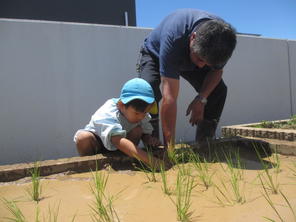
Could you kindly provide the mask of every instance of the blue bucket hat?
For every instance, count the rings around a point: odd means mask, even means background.
[[[139,99],[144,101],[149,104],[152,104],[155,100],[153,90],[149,83],[144,80],[144,79],[139,78],[135,78],[126,82],[123,87],[121,91],[120,100],[125,104],[135,99]]]
[[[156,104],[153,90],[151,86],[148,82],[143,79],[139,78],[135,78],[126,82],[123,86],[121,92],[120,99],[124,105],[131,101],[135,99],[143,100],[144,101],[149,104],[153,104],[153,105],[149,112],[153,114],[157,114],[158,112],[157,104]]]

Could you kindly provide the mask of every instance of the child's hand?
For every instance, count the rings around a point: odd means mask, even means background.
[[[165,159],[162,160],[158,158],[154,157],[153,159],[152,166],[159,171],[163,170],[167,170],[171,168],[172,167],[172,163],[169,160]]]
[[[161,145],[160,141],[155,137],[153,137],[150,135],[147,134],[142,137],[143,143],[149,146],[157,146]]]

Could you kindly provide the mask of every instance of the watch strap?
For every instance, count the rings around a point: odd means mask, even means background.
[[[200,95],[199,94],[196,98],[196,99],[205,105],[206,103],[207,105],[207,98],[203,97]]]

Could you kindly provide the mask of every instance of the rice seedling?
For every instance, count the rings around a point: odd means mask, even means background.
[[[294,209],[293,208],[291,204],[287,198],[282,192],[281,190],[280,193],[283,198],[287,204],[292,214],[293,214],[294,222],[296,222],[296,210]]]
[[[243,171],[244,173],[243,169],[245,169],[245,167],[240,157],[239,150],[235,150],[233,151],[229,151],[229,153],[228,154],[224,153],[224,156],[226,160],[227,166],[229,170],[230,172],[231,170],[231,174],[235,174],[235,177],[240,180],[243,180],[244,178]]]
[[[294,162],[292,162],[292,167],[289,166],[288,168],[290,169],[294,177],[295,176],[296,178],[296,163]]]
[[[177,211],[177,219],[182,222],[187,222],[191,220],[191,217],[193,212],[190,211],[191,203],[191,197],[192,191],[195,186],[194,182],[194,178],[189,176],[183,176],[179,171],[177,175],[176,192],[176,199],[175,201],[170,197],[172,201],[176,207]]]
[[[216,160],[215,159],[214,154],[213,156],[213,151],[215,151],[216,147],[212,142],[211,139],[207,139],[207,146],[206,144],[207,150],[207,158],[212,161]]]
[[[178,165],[179,161],[179,159],[177,153],[175,149],[174,150],[170,149],[167,150],[167,155],[168,159],[172,165]]]
[[[222,206],[227,206],[237,204],[242,204],[246,202],[245,196],[243,190],[245,184],[243,171],[244,167],[242,162],[238,151],[232,151],[226,152],[222,151],[223,157],[226,162],[226,167],[224,167],[221,160],[220,161],[220,165],[222,169],[226,174],[227,181],[220,179],[221,186],[215,185],[214,191],[216,190],[219,192],[215,196],[218,202],[217,203]],[[217,161],[220,159],[217,152],[216,154]],[[231,189],[229,189],[228,182],[230,185]]]
[[[14,222],[28,222],[28,221],[24,216],[20,208],[17,206],[16,201],[10,201],[4,198],[1,199],[2,202],[8,210],[11,213],[12,217],[4,217],[6,220]],[[44,214],[43,217],[43,222],[57,222],[58,220],[58,218],[59,212],[60,202],[56,208],[55,205],[52,209],[49,205],[48,210],[48,217],[46,218]],[[40,217],[40,210],[38,206],[39,205],[36,205],[35,218],[34,222],[41,222]],[[74,222],[75,220],[76,215],[74,215],[71,221]]]
[[[219,194],[215,194],[215,196],[218,202],[217,203],[222,206],[228,206],[236,204],[242,204],[246,202],[246,199],[243,190],[245,183],[243,179],[244,179],[243,171],[244,167],[242,163],[238,151],[225,153],[223,150],[223,155],[226,161],[226,166],[225,168],[221,162],[220,165],[222,169],[226,174],[227,181],[226,182],[222,179],[220,179],[220,186],[216,183],[214,191],[217,190]],[[216,156],[219,161],[219,158],[217,154],[216,152]],[[227,184],[230,183],[230,186]],[[231,189],[228,188],[231,187]]]
[[[53,206],[53,209],[49,204],[48,211],[49,217],[48,222],[57,222],[58,220],[59,211],[60,207],[60,202],[57,206]],[[44,218],[43,221],[46,221]]]
[[[77,215],[75,214],[72,218],[71,222],[74,222]]]
[[[141,167],[136,167],[136,168],[145,174],[149,182],[157,182],[157,178],[156,175],[158,171],[158,170],[161,166],[165,167],[162,164],[158,163],[156,163],[153,159],[153,155],[151,151],[149,151],[147,152],[149,161],[150,164],[146,164],[140,160],[138,159],[137,159]]]
[[[279,122],[273,121],[268,121],[264,120],[259,123],[259,124],[251,126],[251,127],[260,128],[273,128],[290,129],[296,129],[296,115],[294,115],[287,121],[283,121]]]
[[[42,222],[59,222],[58,217],[60,210],[60,201],[58,205],[53,205],[53,207],[52,208],[49,204],[48,208],[48,212],[46,216],[43,213],[43,218]],[[37,205],[35,217],[35,222],[41,222],[40,218],[39,220],[40,211],[38,206]],[[71,222],[74,222],[76,217],[76,214],[72,217]]]
[[[218,193],[217,195],[215,192],[215,196],[217,200],[217,202],[216,203],[221,206],[225,207],[226,206],[231,206],[233,205],[233,201],[232,200],[229,196],[228,191],[227,193],[227,188],[224,182],[221,182],[221,187],[216,184],[214,184],[214,188],[215,186],[214,193],[217,189]]]
[[[274,168],[275,173],[277,174],[281,172],[281,163],[279,155],[277,151],[278,150],[275,150],[271,157],[273,157],[268,159],[272,161],[272,165]]]
[[[233,193],[234,194],[235,202],[238,203],[242,204],[246,202],[243,192],[241,189],[241,184],[239,182],[239,178],[238,178],[236,173],[231,173],[230,178],[230,182]]]
[[[2,202],[5,206],[7,210],[11,213],[12,217],[6,217],[4,218],[10,221],[19,222],[25,222],[27,221],[24,216],[22,212],[18,206],[17,206],[15,201],[10,201],[4,198],[1,199]]]
[[[187,163],[180,162],[177,166],[178,170],[182,177],[183,176],[191,176],[191,169],[190,165],[186,164]]]
[[[270,198],[269,194],[266,191],[264,187],[264,191],[266,192],[265,194],[263,194],[263,196],[268,203],[277,215],[281,222],[285,222],[284,220],[278,211],[275,207],[275,205]],[[271,220],[273,219],[266,217],[262,217],[266,219],[266,220],[273,221],[275,220]]]
[[[166,172],[163,165],[161,165],[160,169],[160,173],[162,181],[162,188],[163,192],[167,195],[171,195],[173,192],[171,188],[169,188],[167,181],[167,177]]]
[[[241,181],[243,184],[243,176],[244,178],[243,172],[243,168],[240,156],[238,151],[234,151],[234,156],[231,151],[228,154],[224,153],[224,156],[226,160],[227,166],[229,173],[229,179],[233,193],[235,198],[235,202],[238,203],[243,203],[245,202],[245,198],[242,192],[241,187]],[[234,158],[236,161],[233,160],[233,156]],[[235,168],[236,166],[236,170]]]
[[[214,184],[215,190],[214,188],[214,193],[216,189],[218,193],[219,194],[215,194],[217,201],[216,203],[221,206],[231,206],[235,204],[242,204],[246,202],[242,187],[244,187],[236,176],[236,174],[230,174],[229,177],[229,181],[231,189],[229,189],[229,185],[221,179],[220,182],[220,187],[218,184]]]
[[[214,174],[213,172],[211,175],[209,168],[209,164],[204,157],[202,160],[201,157],[197,154],[195,154],[192,150],[190,157],[191,162],[192,162],[194,167],[197,171],[198,175],[198,177],[202,182],[202,183],[206,190],[213,184],[212,178]]]
[[[39,163],[35,161],[34,166],[29,172],[31,176],[31,182],[32,182],[29,189],[27,189],[27,193],[30,195],[31,199],[37,202],[39,202],[41,198],[41,189],[40,174],[40,170]]]
[[[268,193],[263,181],[261,178],[262,177],[258,177],[260,178],[260,182],[264,192],[263,195],[263,196],[273,210],[276,214],[278,218],[281,222],[285,222],[284,218],[282,216],[276,208],[274,203],[271,199],[269,193]],[[293,208],[290,202],[287,198],[285,194],[280,190],[279,191],[279,192],[282,197],[286,203],[288,208],[289,208],[292,214],[293,214],[294,222],[296,222],[296,212]],[[271,221],[276,221],[268,217],[264,217],[266,220]]]
[[[39,219],[40,211],[39,207],[37,205],[35,217],[35,222],[41,222]]]
[[[91,190],[95,198],[94,204],[91,207],[92,210],[94,214],[92,216],[92,221],[97,222],[110,222],[119,221],[119,219],[115,210],[113,206],[113,202],[114,198],[112,197],[107,197],[105,193],[106,186],[108,179],[109,175],[107,175],[107,176],[102,173],[98,173],[98,171],[94,172],[92,172],[94,183],[94,187],[91,186]]]
[[[266,163],[261,156],[256,148],[255,149],[255,150],[257,154],[259,160],[263,169],[263,172],[262,177],[259,172],[258,176],[261,181],[263,179],[265,183],[265,184],[273,194],[277,194],[279,189],[279,184],[277,180],[278,174],[279,171],[275,171],[275,173],[274,175],[270,173],[269,168],[270,164]],[[273,164],[272,164],[273,166],[275,165]],[[270,162],[270,159],[269,160]]]

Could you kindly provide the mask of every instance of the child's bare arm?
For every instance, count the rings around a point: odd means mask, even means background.
[[[134,145],[134,143],[127,139],[123,137],[119,136],[112,136],[111,141],[114,146],[129,156],[136,158],[146,163],[146,164],[153,165],[160,161],[156,158],[154,158],[151,160],[149,160],[148,154],[143,150]],[[152,160],[152,164],[151,162]]]

